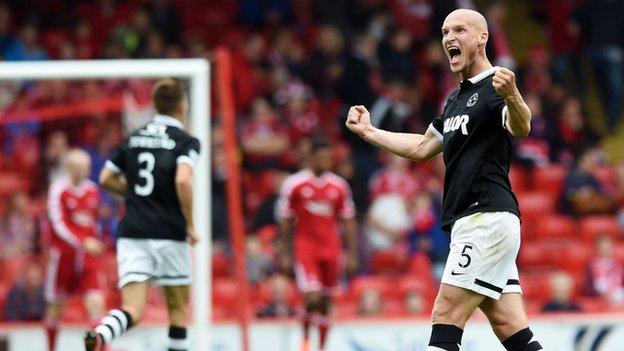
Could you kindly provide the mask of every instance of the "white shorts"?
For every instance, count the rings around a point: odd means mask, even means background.
[[[516,259],[520,245],[520,220],[515,214],[508,212],[480,212],[461,218],[454,223],[451,232],[450,250],[442,279],[443,283],[471,290],[491,298],[498,300],[503,293],[522,293],[519,281]]]
[[[117,256],[119,280],[118,285],[120,289],[128,283],[152,280],[155,284],[169,286],[190,285],[192,281],[191,256],[190,244],[186,242],[160,239],[144,239],[120,238],[117,243]]]

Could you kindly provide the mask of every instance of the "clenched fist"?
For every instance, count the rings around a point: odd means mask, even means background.
[[[366,133],[372,126],[370,120],[370,113],[364,106],[360,105],[355,105],[350,108],[348,112],[346,123],[346,127],[351,131],[364,139]]]
[[[506,99],[512,96],[519,95],[519,92],[515,82],[515,74],[510,70],[506,68],[501,68],[494,73],[492,84],[498,94],[504,99]]]

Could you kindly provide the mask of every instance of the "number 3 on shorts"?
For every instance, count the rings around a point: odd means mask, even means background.
[[[467,268],[471,263],[471,256],[465,251],[470,250],[472,250],[474,246],[470,245],[464,245],[464,247],[462,251],[461,256],[466,258],[466,263],[464,264],[462,264],[460,260],[459,265],[462,268]]]

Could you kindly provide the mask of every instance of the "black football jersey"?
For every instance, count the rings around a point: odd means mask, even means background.
[[[126,213],[119,226],[118,233],[120,237],[147,239],[166,239],[180,241],[186,240],[186,222],[181,210],[176,191],[175,180],[177,165],[183,163],[194,165],[199,155],[200,147],[199,140],[185,132],[181,122],[169,116],[156,115],[151,122],[130,134],[105,165],[117,173],[123,173],[127,180],[127,188],[125,196]]]
[[[445,105],[442,117],[436,118],[429,127],[432,132],[444,145],[443,156],[446,168],[441,229],[450,231],[455,221],[462,217],[478,212],[489,212],[508,211],[520,216],[517,200],[512,191],[508,175],[512,153],[513,136],[505,128],[505,119],[507,108],[504,101],[496,92],[492,84],[492,77],[498,67],[493,67],[469,79],[462,81],[459,88],[450,95]]]

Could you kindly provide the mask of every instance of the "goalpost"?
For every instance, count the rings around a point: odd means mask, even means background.
[[[148,60],[99,60],[24,62],[0,62],[0,81],[23,80],[47,80],[60,79],[69,80],[86,79],[155,78],[176,77],[189,79],[190,83],[190,113],[192,133],[201,141],[202,150],[194,177],[196,192],[194,208],[194,215],[198,232],[202,235],[202,239],[195,248],[193,296],[193,350],[206,350],[210,349],[211,297],[211,260],[209,259],[211,250],[210,211],[211,192],[209,181],[211,175],[209,159],[210,149],[210,96],[209,85],[210,65],[205,59],[152,59]]]

